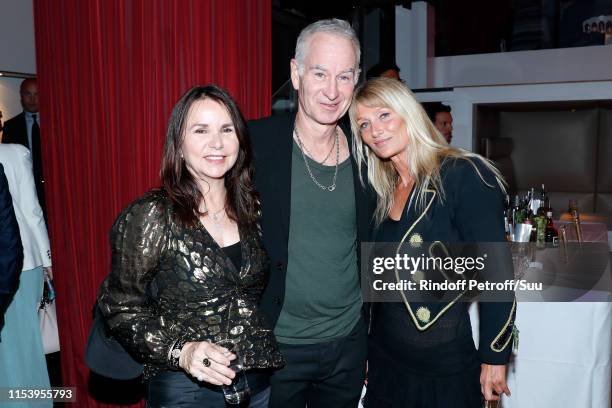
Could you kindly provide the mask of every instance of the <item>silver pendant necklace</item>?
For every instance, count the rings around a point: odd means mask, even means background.
[[[210,215],[211,219],[215,222],[217,222],[221,220],[222,216],[222,212],[224,212],[225,208],[221,208],[221,209],[215,212],[214,213],[209,211],[208,215]]]
[[[333,178],[332,183],[328,186],[321,184],[314,176],[311,169],[306,156],[307,151],[304,144],[301,140],[296,126],[294,126],[294,132],[300,148],[307,171],[310,177],[314,184],[323,190],[331,192],[335,190],[339,164],[339,152],[340,148],[339,143],[339,132],[336,126],[335,133],[335,137],[334,146],[336,146],[336,158],[335,169]],[[320,164],[322,164],[329,158],[329,153],[325,160]],[[332,149],[330,152],[334,149],[332,145]],[[309,153],[308,153],[311,157],[313,156]]]
[[[218,245],[222,247],[224,245],[223,236],[223,232],[221,222],[226,213],[225,212],[225,207],[223,207],[215,212],[208,210],[207,211],[206,215],[209,216],[212,222],[212,226],[216,235],[218,235]],[[215,239],[213,236],[213,240]],[[212,238],[212,234],[211,235]]]

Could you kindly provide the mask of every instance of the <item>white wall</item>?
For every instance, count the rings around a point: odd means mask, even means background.
[[[0,60],[0,70],[29,73],[36,73],[33,7],[32,0],[1,0],[0,5],[0,55],[2,56]]]
[[[464,87],[456,87],[452,91],[440,92],[428,92],[416,94],[417,99],[422,102],[440,101],[451,106],[453,118],[453,139],[452,144],[465,149],[472,150],[473,122],[473,112],[474,104],[487,103],[532,102],[557,101],[604,100],[612,100],[612,80],[610,81],[562,83],[523,85]]]
[[[19,89],[22,79],[18,78],[10,78],[0,77],[0,109],[3,115],[2,120],[3,124],[7,120],[20,113],[22,109],[20,102],[20,98]]]
[[[429,63],[429,82],[433,88],[493,85],[528,84],[572,82],[612,80],[612,45],[597,46],[510,52],[488,54],[468,55],[432,58]]]
[[[420,1],[413,3],[411,9],[407,9],[402,6],[395,6],[395,19],[396,33],[395,37],[396,47],[396,62],[400,70],[401,77],[410,88],[428,88],[428,65],[429,58],[434,56],[434,8],[427,3]]]
[[[9,71],[36,74],[33,8],[32,0],[1,0],[0,5],[0,71]],[[19,85],[23,79],[17,78],[0,77],[0,110],[3,114],[3,122],[22,111],[19,94]]]

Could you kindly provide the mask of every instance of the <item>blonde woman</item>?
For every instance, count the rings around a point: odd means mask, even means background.
[[[502,220],[504,183],[498,171],[487,161],[478,155],[449,146],[442,135],[437,131],[418,102],[407,88],[397,80],[377,77],[358,88],[349,111],[354,136],[353,150],[360,166],[367,166],[368,181],[376,192],[378,200],[375,215],[376,229],[372,240],[380,242],[406,242],[416,245],[428,242],[502,242],[505,238]],[[502,393],[510,395],[506,380],[505,365],[510,357],[515,309],[515,302],[480,303],[480,347],[475,349],[466,303],[454,298],[449,302],[419,303],[410,299],[410,293],[402,292],[402,302],[376,304],[372,311],[369,351],[368,390],[365,401],[366,407],[481,408],[483,399],[497,401]],[[498,279],[512,278],[512,269],[505,265],[495,265]]]

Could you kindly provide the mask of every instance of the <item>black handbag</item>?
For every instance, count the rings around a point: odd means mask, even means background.
[[[135,360],[111,334],[108,329],[101,311],[96,303],[94,306],[94,316],[93,321],[85,351],[85,361],[90,370],[105,377],[120,380],[129,380],[134,379],[142,375],[143,369],[142,364]]]

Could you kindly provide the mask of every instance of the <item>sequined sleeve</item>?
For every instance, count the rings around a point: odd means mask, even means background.
[[[135,356],[146,362],[159,366],[167,366],[167,358],[168,350],[177,339],[177,335],[172,333],[168,323],[156,315],[147,289],[155,274],[159,259],[167,243],[168,227],[167,216],[163,201],[156,197],[154,193],[149,193],[128,206],[117,218],[111,230],[110,236],[112,256],[111,272],[101,286],[98,298],[99,305],[114,336]]]

